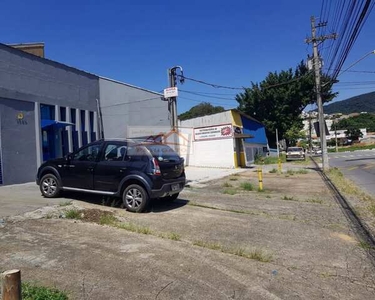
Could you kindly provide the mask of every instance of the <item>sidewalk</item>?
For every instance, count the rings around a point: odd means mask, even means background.
[[[219,179],[229,175],[238,173],[243,172],[250,169],[233,169],[217,168],[197,167],[187,166],[185,169],[187,184],[191,186],[195,185],[196,186],[200,184],[202,184],[208,181]]]

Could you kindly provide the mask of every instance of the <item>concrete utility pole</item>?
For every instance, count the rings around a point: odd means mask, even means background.
[[[172,97],[168,99],[168,102],[171,115],[171,128],[174,132],[178,130],[178,125],[177,104],[177,97]],[[176,87],[177,83],[177,69],[180,69],[182,76],[180,79],[180,83],[183,83],[183,70],[181,66],[175,66],[175,67],[168,69],[169,87]]]
[[[322,42],[327,39],[336,39],[336,34],[327,35],[323,36],[316,37],[316,28],[326,26],[327,22],[315,24],[315,18],[313,15],[311,18],[311,25],[312,37],[304,41],[307,43],[312,43],[313,47],[313,66],[315,74],[315,80],[317,101],[319,117],[319,126],[322,155],[323,171],[329,171],[329,166],[327,148],[325,127],[324,114],[321,93],[321,62],[318,51],[318,42]]]

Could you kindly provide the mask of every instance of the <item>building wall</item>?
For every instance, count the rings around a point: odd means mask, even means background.
[[[0,98],[0,142],[1,150],[3,184],[9,184],[29,182],[34,180],[35,178],[37,168],[36,159],[35,126],[34,107],[34,103],[22,101],[17,101],[8,99]],[[19,113],[23,113],[23,119],[18,119]]]
[[[226,111],[224,112],[215,114],[191,119],[182,121],[180,123],[181,127],[192,128],[202,127],[215,125],[224,124],[232,124],[232,120],[231,111]]]
[[[96,111],[97,106],[96,101],[99,97],[99,92],[98,77],[53,61],[47,60],[25,52],[0,44],[0,97],[31,102],[36,102],[53,105],[60,105],[87,110]]]
[[[99,78],[100,97],[100,101],[105,138],[125,138],[129,137],[128,132],[128,127],[135,126],[144,126],[146,131],[147,127],[164,127],[169,128],[170,124],[167,101],[162,101],[163,95],[150,91],[112,80],[104,78]]]
[[[190,157],[190,165],[194,166],[211,167],[235,168],[234,162],[233,151],[234,147],[232,138],[227,139],[214,140],[202,141],[197,141],[193,143],[193,151]]]

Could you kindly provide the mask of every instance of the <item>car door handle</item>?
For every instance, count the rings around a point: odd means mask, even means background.
[[[123,168],[121,168],[120,171],[121,173],[125,171],[127,168],[125,167]]]

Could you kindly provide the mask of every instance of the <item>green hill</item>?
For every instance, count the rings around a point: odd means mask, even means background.
[[[371,92],[369,93],[363,94],[344,100],[325,105],[324,108],[324,113],[328,114],[339,113],[348,114],[352,113],[369,112],[375,113],[375,92]]]

